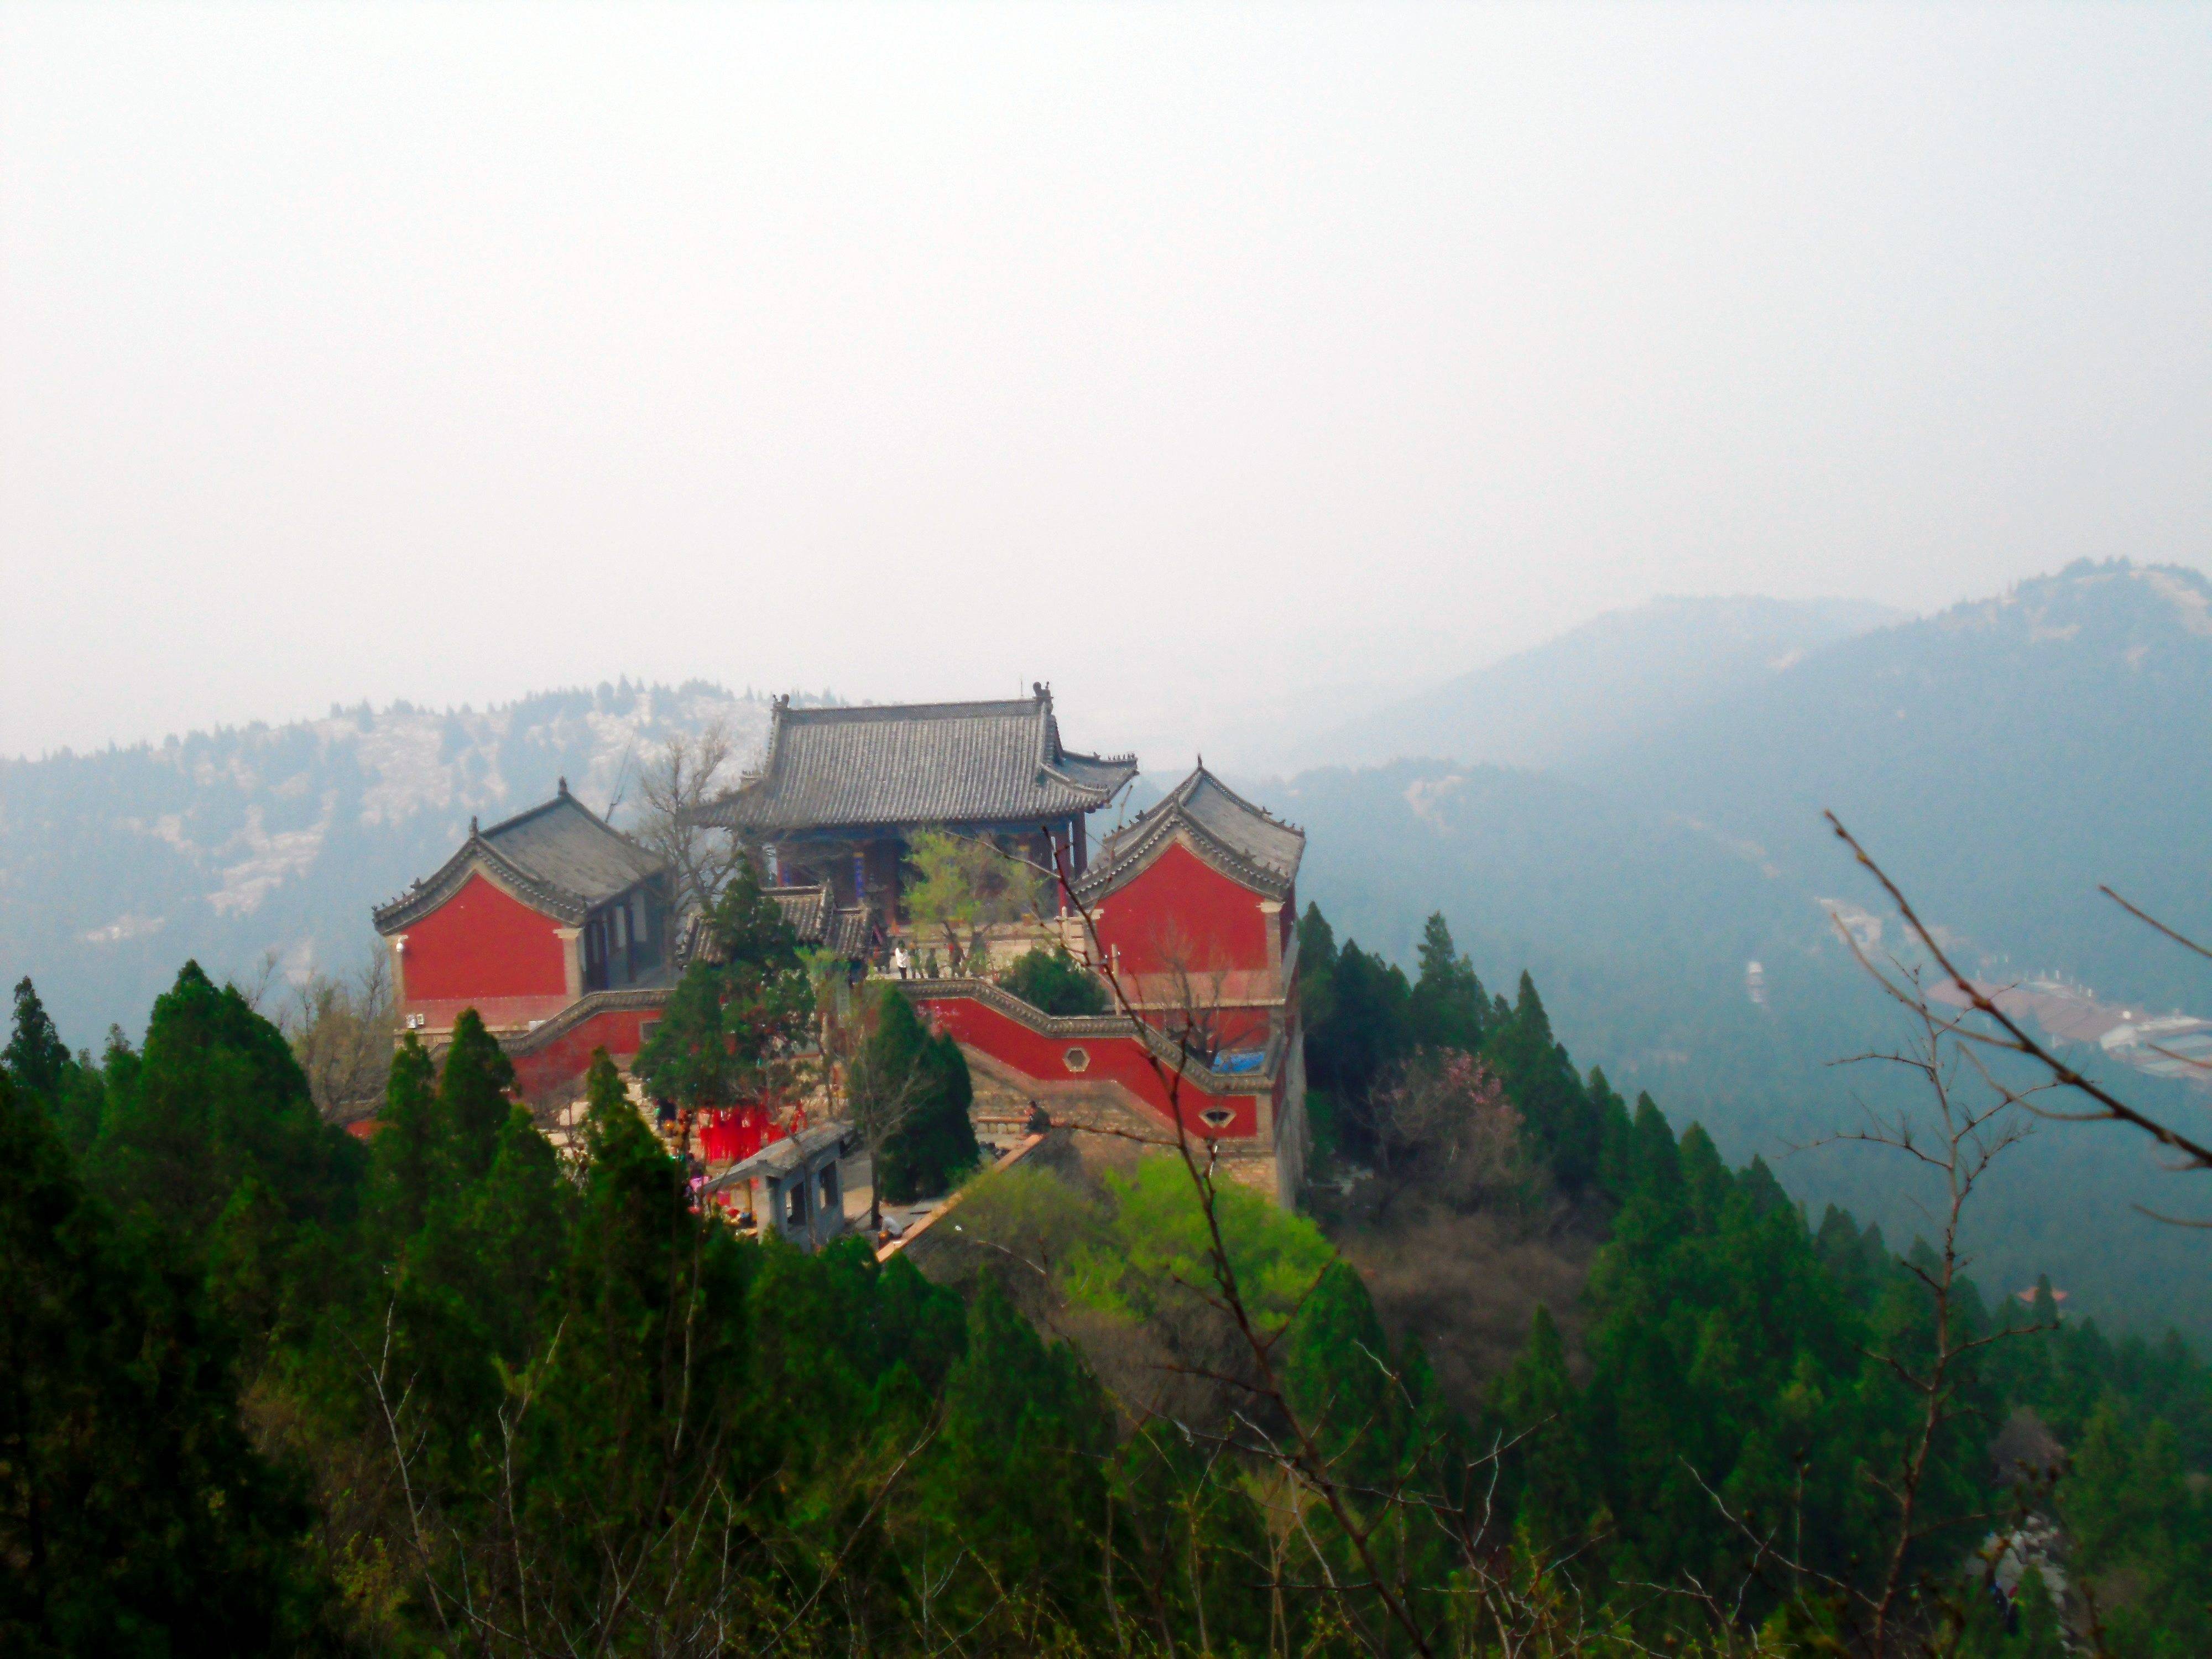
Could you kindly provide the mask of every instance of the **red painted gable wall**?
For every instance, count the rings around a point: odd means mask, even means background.
[[[565,997],[568,989],[567,946],[554,932],[561,924],[504,892],[478,874],[474,874],[447,902],[404,931],[404,988],[408,1003],[520,997]]]
[[[1171,843],[1142,872],[1103,900],[1097,929],[1102,947],[1119,950],[1121,971],[1139,975],[1183,970],[1194,973],[1265,969],[1269,963],[1267,918],[1260,908],[1261,896],[1217,871],[1179,843]]]
[[[660,1011],[618,1009],[601,1012],[537,1050],[513,1055],[517,1074],[517,1091],[526,1097],[554,1095],[572,1086],[587,1073],[594,1051],[604,1047],[618,1066],[628,1066],[642,1046],[642,1025],[659,1019]]]

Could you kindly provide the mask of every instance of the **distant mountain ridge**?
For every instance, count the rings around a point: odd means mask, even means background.
[[[1896,1231],[1920,1226],[1892,1168],[1784,1155],[1855,1123],[1878,1078],[1834,1062],[1899,1041],[1897,1019],[1837,940],[1823,898],[1880,911],[1880,896],[1820,819],[1832,806],[1884,863],[1975,971],[2001,981],[2052,968],[2135,1008],[2212,1015],[2212,970],[2127,917],[2095,890],[2105,881],[2201,940],[2212,933],[2212,583],[2194,570],[2118,562],[2078,563],[1991,599],[1840,638],[1632,734],[1615,730],[1548,772],[1435,758],[1309,771],[1250,789],[1310,832],[1301,888],[1346,935],[1409,965],[1423,916],[1442,909],[1486,983],[1503,991],[1531,968],[1564,1042],[1626,1088],[1648,1087],[1678,1123],[1703,1120],[1732,1158],[1765,1153],[1797,1192],[1845,1201]],[[2156,1173],[2146,1146],[2100,1128],[2047,1124],[2017,1161],[1982,1243],[1991,1270],[2024,1285],[2049,1270],[2088,1308],[2212,1333],[2212,1276],[2204,1272],[2200,1237],[2146,1221],[2131,1205],[2201,1212],[2205,1200]],[[2127,1074],[2121,1086],[2207,1128],[2212,1091]],[[1893,921],[1881,947],[1902,946]]]
[[[111,1023],[135,1034],[154,998],[190,956],[217,975],[252,975],[272,950],[288,973],[352,969],[371,949],[368,908],[438,866],[465,836],[471,817],[500,818],[551,795],[562,776],[594,811],[635,803],[637,764],[671,737],[722,719],[742,743],[757,745],[766,729],[766,702],[699,681],[672,688],[624,684],[546,693],[484,710],[337,709],[322,720],[228,729],[125,749],[0,762],[0,976],[33,975],[69,1042],[93,1047]]]
[[[1815,651],[1905,618],[1905,613],[1868,601],[1839,599],[1794,601],[1753,596],[1732,598],[1662,597],[1632,608],[1606,612],[1546,643],[1456,678],[1422,695],[1363,715],[1313,744],[1316,758],[1335,763],[1372,764],[1398,758],[1428,757],[1543,768],[1570,766],[1656,731],[1767,681]]]
[[[1808,886],[1837,880],[1836,847],[1820,815],[1832,808],[1988,969],[2056,964],[2132,1000],[2179,1000],[2208,989],[2186,957],[2128,921],[2095,890],[2106,882],[2187,929],[2212,930],[2212,582],[2193,569],[2086,560],[1992,598],[1841,641],[1796,663],[1764,686],[1565,770],[1591,784],[1709,826]],[[2045,964],[2040,954],[2063,950],[2069,959]]]

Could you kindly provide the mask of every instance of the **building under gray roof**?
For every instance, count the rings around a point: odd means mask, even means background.
[[[470,837],[439,872],[373,913],[378,930],[386,933],[410,925],[446,902],[479,866],[545,913],[576,925],[593,907],[630,890],[656,873],[659,866],[641,847],[620,833],[570,794],[563,778],[556,798],[483,830],[471,820]]]
[[[839,907],[833,886],[822,884],[766,888],[763,893],[775,903],[801,947],[821,947],[847,960],[859,961],[866,957],[876,944],[874,919],[866,906]],[[695,958],[713,963],[721,959],[707,919],[702,914],[690,916],[682,959],[685,963]]]
[[[1040,684],[1031,698],[1015,701],[848,708],[790,708],[787,699],[776,702],[761,770],[743,779],[736,790],[694,812],[694,822],[754,834],[878,830],[936,823],[979,825],[1045,824],[1103,807],[1137,772],[1134,757],[1084,755],[1063,747],[1049,690]]]
[[[1115,884],[1182,828],[1199,851],[1261,891],[1276,897],[1287,896],[1302,859],[1305,835],[1236,793],[1200,765],[1159,802],[1130,824],[1104,837],[1098,858],[1077,888],[1086,897]]]

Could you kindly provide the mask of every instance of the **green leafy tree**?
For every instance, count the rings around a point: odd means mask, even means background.
[[[1109,999],[1105,987],[1063,949],[1034,948],[1023,955],[998,980],[1003,988],[1048,1016],[1100,1016],[1109,1012]]]
[[[991,925],[1014,921],[1037,914],[1042,903],[1042,875],[982,837],[955,835],[942,830],[925,830],[913,837],[906,858],[910,871],[901,896],[908,921],[918,932],[942,935],[950,961],[957,967],[966,962],[969,971],[982,970],[982,932]]]

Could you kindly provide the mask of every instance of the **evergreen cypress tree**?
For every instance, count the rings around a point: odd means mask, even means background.
[[[1575,1420],[1576,1397],[1559,1332],[1547,1306],[1539,1303],[1532,1319],[1528,1343],[1493,1391],[1493,1407],[1507,1434],[1520,1443],[1510,1467],[1516,1498],[1516,1520],[1547,1548],[1572,1540],[1587,1518],[1589,1499],[1579,1476],[1584,1461]]]
[[[871,1087],[897,1103],[903,1115],[884,1144],[873,1177],[883,1197],[900,1203],[945,1193],[981,1156],[969,1115],[973,1087],[964,1057],[952,1038],[930,1032],[905,995],[885,987],[860,1067]]]
[[[410,1032],[404,1039],[387,1075],[385,1102],[371,1145],[368,1202],[373,1224],[387,1249],[422,1231],[431,1205],[448,1187],[447,1139],[436,1091],[434,1063],[419,1040]]]
[[[119,1199],[197,1240],[228,1206],[241,1179],[257,1175],[291,1220],[339,1226],[351,1217],[366,1158],[357,1142],[319,1118],[302,1073],[281,1031],[253,1010],[234,986],[216,987],[195,963],[189,963],[153,1007],[143,1054],[120,1089],[112,1067],[109,1109],[96,1152]]]
[[[307,1641],[315,1600],[301,1544],[307,1514],[246,1438],[229,1345],[196,1282],[159,1235],[128,1236],[76,1177],[52,1126],[0,1075],[0,1650],[27,1656],[292,1651]]]
[[[1409,1036],[1416,1045],[1432,1048],[1453,1048],[1474,1053],[1480,1049],[1486,1034],[1489,1000],[1468,957],[1456,951],[1448,924],[1440,911],[1428,916],[1418,950],[1419,972],[1408,1000]]]
[[[52,1110],[58,1103],[72,1058],[27,975],[15,986],[13,1031],[4,1051],[0,1051],[0,1061],[20,1093]]]
[[[1557,1042],[1532,979],[1524,970],[1510,1018],[1492,1031],[1483,1052],[1522,1115],[1530,1139],[1562,1186],[1572,1191],[1597,1176],[1600,1149],[1598,1118],[1563,1046]]]
[[[463,1182],[477,1181],[489,1170],[513,1106],[510,1093],[515,1083],[514,1067],[474,1009],[467,1009],[456,1019],[438,1087],[438,1103],[444,1132],[449,1138],[455,1176]]]

